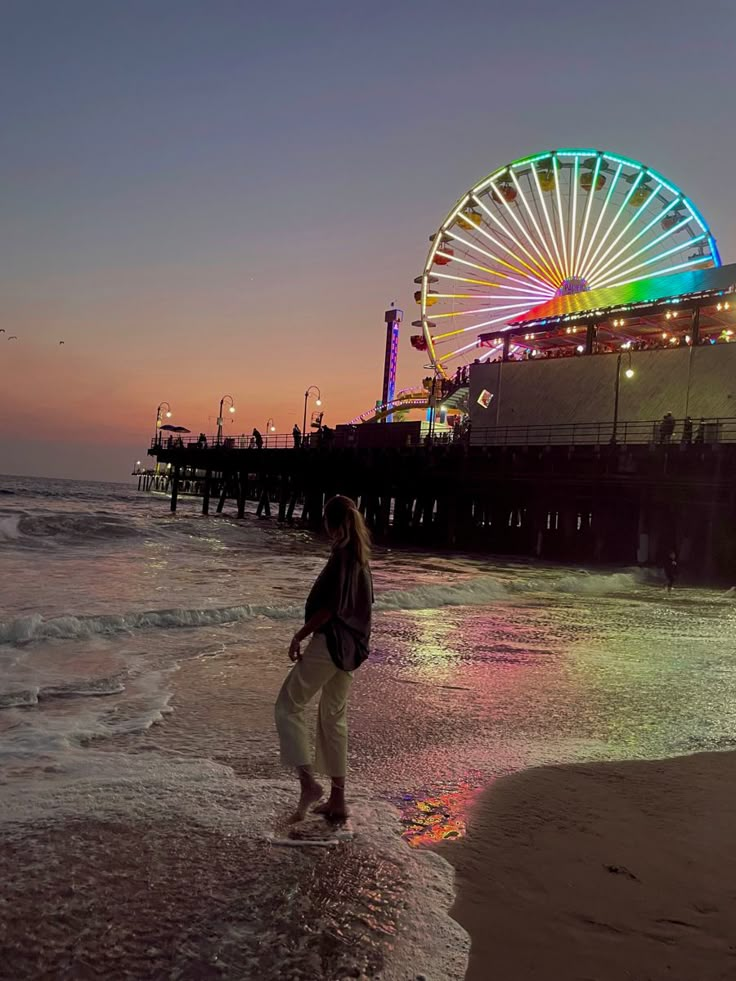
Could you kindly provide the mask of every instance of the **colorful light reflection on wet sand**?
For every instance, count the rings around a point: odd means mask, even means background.
[[[407,794],[398,802],[403,830],[402,835],[411,847],[428,846],[462,837],[466,831],[468,814],[482,789],[481,774],[477,775],[472,781],[461,783],[453,789],[420,797]]]

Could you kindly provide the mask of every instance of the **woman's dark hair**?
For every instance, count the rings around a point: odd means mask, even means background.
[[[366,565],[370,558],[370,534],[362,515],[356,506],[354,501],[344,495],[337,495],[326,502],[324,513],[325,524],[335,543],[336,547],[344,547],[349,546],[353,551],[360,565]]]

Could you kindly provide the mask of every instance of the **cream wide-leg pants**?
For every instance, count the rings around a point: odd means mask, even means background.
[[[315,634],[302,654],[302,659],[291,669],[282,686],[275,705],[275,719],[280,741],[282,763],[290,767],[315,766],[319,772],[332,777],[345,777],[347,769],[347,703],[353,675],[336,667],[330,656],[324,635]],[[305,709],[318,692],[321,692],[319,704],[316,737],[316,753],[313,753],[305,717]]]

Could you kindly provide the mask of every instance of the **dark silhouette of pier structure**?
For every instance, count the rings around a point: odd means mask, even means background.
[[[148,452],[159,462],[159,488],[170,492],[172,512],[177,510],[182,492],[201,496],[201,510],[245,518],[247,500],[257,504],[256,515],[319,530],[324,501],[338,492],[356,499],[378,543],[587,563],[614,564],[657,564],[674,548],[687,575],[702,580],[727,580],[736,575],[736,421],[732,427],[708,423],[719,441],[659,442],[655,422],[620,432],[615,443],[605,427],[575,437],[554,427],[526,427],[526,433],[495,432],[487,445],[469,445],[467,440],[426,444],[408,422],[359,429],[397,433],[407,426],[405,445],[379,446],[356,445],[354,434],[339,431],[330,445],[257,449],[189,444],[171,447],[154,444]]]

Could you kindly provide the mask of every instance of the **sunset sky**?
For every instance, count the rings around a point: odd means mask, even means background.
[[[736,149],[733,72],[736,61],[736,5],[733,0],[655,3],[525,2],[253,2],[141,0],[0,0],[0,328],[0,472],[124,480],[152,437],[157,403],[169,400],[177,424],[212,432],[220,396],[231,393],[238,407],[227,432],[249,432],[273,416],[281,433],[301,419],[305,386],[321,386],[328,424],[344,422],[380,397],[386,307],[394,300],[406,313],[400,355],[399,388],[421,379],[425,358],[409,347],[410,321],[416,318],[413,278],[421,271],[430,236],[456,199],[478,178],[519,156],[564,145],[612,149],[650,164],[683,188],[710,221],[725,262],[736,261]]]

